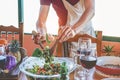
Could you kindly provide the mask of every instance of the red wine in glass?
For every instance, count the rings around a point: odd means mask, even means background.
[[[81,63],[84,68],[89,69],[93,68],[96,64],[97,60],[97,58],[93,56],[81,56],[80,59]]]

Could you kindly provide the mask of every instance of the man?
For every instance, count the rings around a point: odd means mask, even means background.
[[[39,38],[37,37],[33,40],[36,40],[35,44],[39,43],[39,39],[43,41],[46,40],[46,32],[47,34],[46,23],[47,17],[49,13],[50,5],[52,5],[54,9],[55,10],[59,20],[58,19],[59,27],[58,36],[59,42],[63,42],[70,38],[76,36],[74,35],[79,34],[86,33],[90,35],[95,36],[94,30],[91,23],[91,20],[94,15],[94,0],[40,0],[40,6],[41,4],[39,14],[37,22],[36,27],[38,34]]]
[[[77,4],[79,2],[80,2],[85,6],[82,6],[86,9],[83,10],[83,13],[82,11],[78,13],[81,13],[81,15],[78,21],[72,25],[66,25],[67,21],[68,11],[64,5],[63,1],[66,1],[64,0],[40,0],[40,6],[41,4],[40,8],[39,15],[36,26],[37,26],[37,32],[40,33],[41,37],[44,36],[45,36],[46,32],[47,34],[46,24],[46,20],[49,13],[50,5],[52,5],[57,14],[58,18],[59,18],[58,22],[60,27],[59,26],[59,31],[60,31],[62,27],[62,31],[61,31],[63,36],[61,37],[60,41],[62,42],[70,38],[71,37],[75,36],[74,35],[79,33],[79,30],[77,33],[76,29],[79,27],[82,27],[83,25],[84,24],[90,22],[90,21],[92,18],[94,14],[94,0],[66,0],[67,2],[73,6]],[[92,26],[90,25],[92,24],[88,25],[87,26]],[[91,28],[93,27],[89,27]],[[58,35],[60,35],[59,33]]]

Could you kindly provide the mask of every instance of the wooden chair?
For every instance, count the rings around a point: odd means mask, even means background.
[[[0,38],[4,38],[9,41],[12,40],[16,39],[19,40],[21,48],[22,46],[23,48],[23,39],[24,35],[23,30],[23,24],[21,23],[19,27],[20,28],[17,28],[14,26],[13,25],[7,26],[0,25]]]
[[[0,25],[0,39],[6,39],[9,43],[9,41],[17,39],[15,40],[19,40],[20,44],[20,47],[23,47],[23,39],[24,35],[23,30],[23,24],[21,23],[19,27],[20,28],[17,28],[14,26],[13,25],[7,26]],[[0,74],[1,76],[0,75],[0,80],[18,80],[18,75],[9,75],[2,73],[4,74]],[[15,68],[19,67],[19,65],[21,62],[22,61],[18,62],[17,66]],[[21,55],[22,57],[22,54]],[[22,59],[21,58],[21,60],[22,60]]]
[[[64,56],[64,57],[67,57],[70,56],[70,52],[69,52],[69,45],[68,45],[70,42],[78,42],[78,40],[80,37],[88,37],[88,38],[91,38],[92,43],[96,43],[96,48],[97,48],[97,56],[101,56],[101,54],[102,52],[101,51],[102,51],[102,31],[96,31],[96,38],[95,37],[93,37],[87,34],[79,34],[72,38],[71,38],[65,42],[63,42],[63,44],[60,44],[60,43],[58,44],[58,51],[59,53],[58,53],[58,56]],[[62,53],[62,54],[61,53]],[[61,54],[61,55],[60,54]]]

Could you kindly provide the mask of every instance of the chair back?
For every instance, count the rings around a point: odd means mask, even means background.
[[[64,42],[63,43],[62,45],[58,44],[63,47],[61,48],[62,50],[61,54],[62,53],[63,53],[62,56],[66,57],[70,56],[69,48],[68,44],[71,42],[78,42],[78,39],[81,37],[86,37],[90,38],[92,43],[96,43],[97,55],[97,56],[101,56],[102,51],[101,53],[102,49],[102,31],[95,31],[96,33],[96,37],[93,37],[87,34],[77,34],[75,37],[71,38]],[[59,48],[60,50],[60,47]]]
[[[23,30],[23,24],[20,24],[19,28],[17,28],[14,26],[13,25],[7,26],[0,25],[0,39],[3,38],[7,40],[8,40],[8,42],[11,40],[15,40],[15,39],[19,40],[21,48],[22,46],[23,48],[23,39],[24,35]]]

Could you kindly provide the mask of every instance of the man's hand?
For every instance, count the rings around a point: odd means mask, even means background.
[[[39,44],[40,42],[43,43],[46,41],[46,36],[39,35],[41,34],[39,33],[38,33],[33,30],[32,33],[32,38],[35,44]]]
[[[41,49],[43,47],[44,48],[46,46],[51,46],[52,44],[55,40],[54,36],[49,34],[47,34],[43,36],[39,35],[41,34],[34,31],[32,31],[32,38],[35,44],[40,45]]]
[[[59,36],[60,40],[59,38],[60,42],[63,42],[69,39],[70,38],[74,37],[76,33],[75,32],[71,27],[72,26],[64,26],[63,28],[59,30]]]

